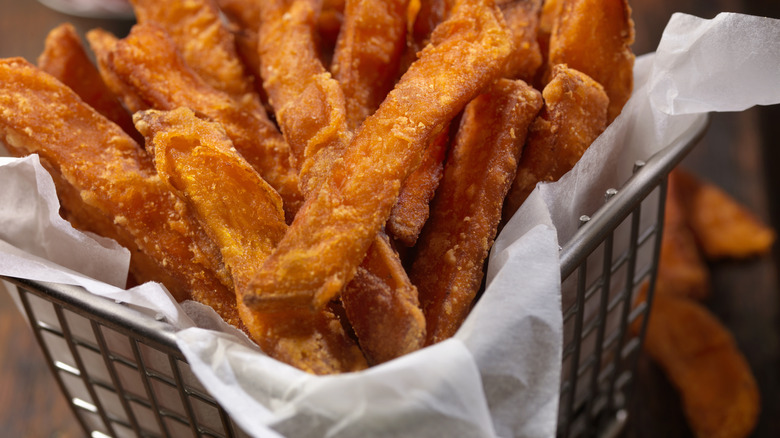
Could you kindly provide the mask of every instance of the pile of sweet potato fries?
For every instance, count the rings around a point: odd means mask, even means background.
[[[68,23],[52,30],[36,66],[18,58],[0,60],[0,134],[13,155],[38,154],[55,181],[64,215],[75,227],[113,238],[131,251],[131,282],[159,281],[179,300],[196,300],[214,308],[224,320],[245,331],[268,355],[308,372],[323,374],[360,370],[453,336],[469,312],[482,284],[484,264],[498,230],[540,181],[554,181],[571,169],[589,145],[621,111],[633,87],[633,24],[627,0],[380,0],[196,0],[186,1],[132,0],[138,23],[122,39],[98,28],[88,31],[85,45]]]

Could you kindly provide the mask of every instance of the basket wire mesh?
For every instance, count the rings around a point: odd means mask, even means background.
[[[558,437],[597,436],[616,436],[627,420],[627,404],[650,309],[662,232],[667,176],[701,137],[706,129],[706,121],[645,162],[637,162],[632,176],[620,190],[607,190],[605,204],[592,215],[580,217],[581,226],[561,250],[564,338],[558,428]],[[22,309],[57,383],[86,434],[91,437],[242,437],[247,436],[197,380],[176,344],[175,329],[160,315],[154,318],[137,311],[126,304],[98,297],[79,287],[30,281],[16,278],[3,278]],[[644,283],[649,285],[646,301],[637,300]]]

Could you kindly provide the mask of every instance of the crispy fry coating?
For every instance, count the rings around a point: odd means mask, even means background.
[[[282,197],[288,218],[292,218],[302,202],[296,173],[289,161],[289,148],[277,130],[267,118],[259,103],[237,107],[228,95],[212,88],[190,69],[176,50],[172,42],[161,28],[153,24],[135,25],[126,39],[118,41],[110,59],[112,69],[123,82],[154,109],[169,110],[182,106],[190,108],[194,111],[222,124],[238,151]]]
[[[529,82],[533,80],[543,61],[537,38],[537,28],[543,0],[497,0],[496,3],[501,9],[508,26],[512,31],[514,48],[514,52],[509,59],[505,74],[506,78],[518,78]]]
[[[360,346],[371,364],[382,363],[421,348],[425,340],[425,319],[419,304],[417,289],[412,284],[385,234],[379,233],[354,277],[342,293],[341,297],[347,316],[358,339]]]
[[[148,109],[148,105],[138,96],[129,89],[110,67],[109,57],[119,39],[111,33],[100,28],[96,28],[87,32],[86,37],[92,51],[96,58],[98,70],[105,84],[124,104],[127,109],[132,113],[146,109]]]
[[[257,99],[253,92],[254,86],[236,52],[235,39],[222,22],[215,0],[189,0],[185,1],[165,0],[131,0],[138,23],[156,23],[166,30],[173,40],[187,63],[209,85],[232,96],[240,102]]]
[[[549,42],[549,65],[564,64],[588,75],[603,86],[609,98],[608,122],[612,121],[621,111],[633,91],[633,67],[635,57],[630,47],[634,40],[634,24],[631,18],[631,10],[626,0],[563,0],[554,24]]]
[[[379,230],[387,220],[398,195],[401,183],[419,162],[422,152],[432,139],[480,90],[500,75],[511,48],[508,32],[498,10],[479,1],[462,0],[458,3],[451,17],[435,30],[431,43],[389,94],[378,110],[363,123],[341,158],[334,163],[329,176],[317,193],[306,201],[281,243],[264,264],[253,281],[253,293],[246,297],[247,304],[258,309],[301,307],[321,307],[340,292],[351,279]]]
[[[133,124],[131,116],[111,90],[106,86],[97,69],[91,62],[73,25],[69,23],[64,23],[48,33],[45,43],[44,49],[37,61],[38,67],[53,76],[73,90],[87,103],[107,118],[115,123],[138,142],[142,143],[142,139]]]
[[[271,252],[287,229],[280,197],[235,150],[221,126],[215,123],[198,119],[190,109],[181,108],[170,112],[150,111],[135,114],[136,123],[154,149],[156,166],[160,176],[196,213],[204,228],[219,246],[224,260],[234,280],[241,319],[253,340],[269,355],[305,371],[322,374],[351,371],[366,368],[366,362],[360,350],[344,332],[339,321],[330,311],[288,313],[281,315],[270,315],[252,311],[243,305],[240,295],[256,269]]]
[[[347,125],[350,130],[356,129],[366,117],[375,111],[392,88],[397,78],[401,57],[406,45],[407,9],[409,0],[347,0],[344,13],[345,19],[340,31],[331,68],[331,72],[341,86],[345,96]]]
[[[433,140],[426,150],[419,166],[404,182],[401,188],[398,199],[392,210],[385,229],[395,239],[408,247],[414,246],[423,227],[429,216],[430,210],[430,204],[444,172],[444,162],[449,146],[449,129],[445,129]]]
[[[316,28],[317,2],[312,0],[269,0],[263,2],[258,46],[260,55],[262,79],[282,132],[291,148],[294,161],[299,170],[301,190],[306,198],[320,187],[332,164],[340,156],[350,137],[346,122],[346,115],[344,95],[338,83],[323,66],[316,43]]]
[[[556,65],[553,69],[552,79],[543,90],[544,107],[530,129],[527,142],[522,155],[515,180],[507,197],[504,209],[504,220],[508,221],[539,182],[556,181],[573,167],[593,141],[606,128],[608,99],[602,86],[586,75],[563,65]]]
[[[484,264],[497,231],[504,199],[514,179],[517,163],[529,126],[543,105],[540,93],[520,80],[514,81],[504,79],[498,82],[486,93],[479,96],[467,105],[445,168],[445,173],[433,202],[431,217],[422,232],[410,273],[411,281],[418,287],[419,297],[426,319],[428,345],[453,336],[467,315],[482,281]]]
[[[161,181],[148,154],[121,129],[84,103],[75,93],[55,79],[21,59],[7,59],[0,62],[0,130],[9,150],[16,155],[37,153],[55,180],[63,206],[76,225],[116,240],[131,251],[131,271],[138,281],[161,281],[177,300],[195,299],[213,307],[227,322],[240,326],[234,298],[226,285],[231,283],[217,249],[194,218],[187,214],[183,206]]]
[[[727,329],[701,305],[693,301],[661,293],[655,296],[644,344],[644,348],[653,360],[662,368],[673,385],[679,390],[685,414],[690,425],[696,436],[733,438],[749,436],[755,426],[760,409],[760,398],[757,384],[748,364]]]
[[[680,178],[677,170],[673,170],[669,175],[664,217],[664,225],[658,270],[656,290],[660,293],[672,294],[677,297],[684,297],[701,300],[707,297],[710,292],[709,270],[702,257],[693,232],[687,220],[686,200],[683,198]]]
[[[775,231],[765,224],[736,200],[714,185],[701,180],[690,173],[676,168],[669,177],[676,182],[685,212],[688,223],[705,257],[711,260],[727,258],[743,258],[766,254],[770,251],[776,237]]]

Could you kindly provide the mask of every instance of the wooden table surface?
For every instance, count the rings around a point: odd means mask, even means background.
[[[744,262],[725,262],[712,265],[713,294],[706,304],[730,329],[756,375],[762,394],[762,414],[753,436],[759,438],[780,436],[780,298],[777,275],[780,253],[776,250],[772,256]],[[774,106],[757,108],[734,114],[714,114],[707,136],[683,163],[685,167],[717,184],[780,230],[780,171],[780,108]],[[0,436],[19,437],[78,437],[83,435],[66,402],[58,389],[28,328],[6,293],[0,291]],[[22,56],[34,62],[42,48],[47,31],[66,20],[72,22],[81,33],[95,27],[102,27],[122,35],[132,23],[73,18],[50,10],[31,0],[0,0],[0,57]],[[636,395],[629,422],[623,435],[627,437],[690,437],[691,433],[686,426],[677,395],[659,370],[648,359],[641,359]],[[780,18],[780,2],[767,0],[629,0],[633,7],[637,36],[634,49],[637,54],[649,53],[657,44],[664,26],[673,12],[685,12],[708,18],[720,11],[740,12]]]

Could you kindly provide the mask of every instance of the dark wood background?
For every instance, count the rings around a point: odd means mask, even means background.
[[[762,394],[762,414],[753,436],[759,438],[780,437],[780,300],[777,275],[780,254],[776,249],[772,256],[743,262],[725,262],[712,265],[714,291],[707,304],[731,330],[756,375]],[[714,114],[708,135],[684,162],[685,167],[717,184],[780,230],[780,170],[780,106],[754,108],[740,113]],[[4,292],[0,292],[0,435],[12,437],[78,437],[83,435],[68,406],[50,374],[39,349],[25,323]],[[81,33],[95,27],[103,27],[122,36],[132,23],[74,18],[49,10],[33,0],[0,0],[0,57],[22,56],[34,62],[42,49],[45,36],[50,29],[65,21],[71,21]],[[690,437],[676,393],[658,369],[648,359],[641,359],[636,397],[624,436],[633,438],[656,437]],[[641,54],[653,51],[672,12],[686,12],[709,19],[720,11],[738,12],[780,18],[780,0],[631,0],[636,24],[635,53]]]

